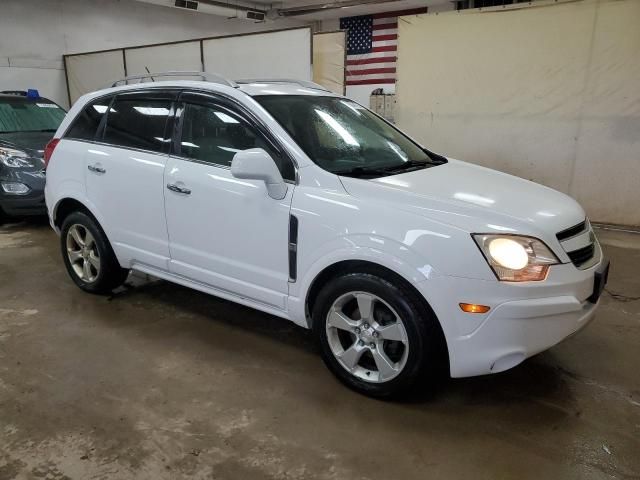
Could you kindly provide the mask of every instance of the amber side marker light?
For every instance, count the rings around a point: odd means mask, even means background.
[[[462,310],[467,313],[485,313],[489,311],[490,310],[489,306],[475,304],[461,303],[459,305]]]

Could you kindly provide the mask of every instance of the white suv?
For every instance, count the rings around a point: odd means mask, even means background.
[[[567,195],[522,179],[432,153],[363,106],[304,81],[229,81],[214,77],[202,82],[181,80],[118,86],[85,95],[75,103],[46,150],[46,201],[52,226],[61,236],[62,258],[72,279],[83,291],[105,293],[124,282],[131,268],[282,317],[314,331],[327,366],[346,385],[372,396],[390,396],[431,378],[443,365],[453,378],[505,371],[583,328],[592,318],[609,269],[583,209]]]

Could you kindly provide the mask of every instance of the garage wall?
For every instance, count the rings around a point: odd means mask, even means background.
[[[2,0],[0,19],[0,89],[17,89],[34,88],[66,107],[68,103],[62,60],[64,54],[162,42],[274,29],[274,24],[227,19],[223,17],[184,11],[127,0]],[[283,28],[301,25],[296,21],[279,20],[276,28]]]
[[[594,221],[633,225],[640,225],[640,47],[640,0],[583,0],[575,2],[494,11],[483,9],[415,17],[399,25],[399,48],[397,114],[399,124],[435,151],[501,170],[542,183],[570,194],[580,202]]]

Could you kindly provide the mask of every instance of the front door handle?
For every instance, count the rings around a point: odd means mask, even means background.
[[[183,194],[187,195],[191,195],[191,190],[187,188],[179,186],[180,185],[174,184],[167,184],[167,189],[168,189],[174,192]]]
[[[106,170],[103,168],[99,166],[93,165],[88,165],[88,170],[92,172],[102,174],[106,173]]]

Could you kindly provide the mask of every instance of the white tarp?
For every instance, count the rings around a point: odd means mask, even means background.
[[[345,70],[346,48],[346,31],[336,31],[334,32],[322,32],[314,34],[313,39],[313,81],[319,84],[338,94],[343,95],[345,91]]]
[[[640,57],[640,0],[585,0],[580,2],[536,4],[532,7],[473,10],[412,17],[410,22],[399,20],[397,123],[430,148],[441,153],[508,172],[556,188],[576,198],[594,221],[640,225]]]
[[[199,41],[188,42],[136,48],[129,48],[125,49],[127,75],[145,74],[147,71],[152,72],[179,71],[202,71],[200,43]]]
[[[288,78],[306,80],[311,80],[312,76],[311,57],[312,52],[311,47],[312,37],[310,28],[306,27],[270,32],[222,37],[202,41],[205,70],[212,73],[217,73],[232,79],[261,78],[265,79],[274,78]]]
[[[125,76],[123,56],[122,50],[111,51],[65,56],[68,87],[69,87],[70,103],[72,104],[82,95],[89,92],[103,88],[117,80]]]

